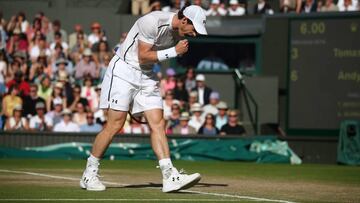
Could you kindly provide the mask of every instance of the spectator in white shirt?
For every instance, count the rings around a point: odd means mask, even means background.
[[[240,6],[237,0],[230,0],[229,5],[231,6],[228,9],[228,15],[231,16],[240,16],[245,15],[246,11],[244,7]]]
[[[50,48],[51,52],[54,52],[55,50],[55,46],[58,44],[60,44],[64,53],[66,54],[68,53],[68,49],[69,47],[67,43],[68,42],[62,41],[62,34],[59,32],[55,32],[54,37],[54,42],[50,44]]]
[[[221,101],[217,104],[218,111],[218,115],[217,113],[215,121],[216,125],[216,128],[221,129],[221,127],[227,123],[228,122],[228,118],[227,113],[228,107],[226,103],[227,102]]]
[[[71,117],[72,119],[72,112],[68,109],[64,109],[62,114],[63,116],[63,118],[61,122],[55,125],[54,130],[54,132],[80,132],[80,128],[76,123],[72,122]]]
[[[35,131],[51,131],[53,126],[53,122],[51,118],[49,116],[45,115],[45,103],[41,102],[37,102],[35,107],[36,109],[36,115],[30,118],[30,130]]]
[[[342,12],[353,11],[357,11],[357,7],[358,1],[356,0],[339,0],[338,3],[339,11]]]
[[[213,115],[217,115],[218,114],[218,110],[216,105],[219,103],[220,96],[218,92],[212,91],[214,92],[211,92],[209,100],[209,104],[208,104],[203,107],[204,115],[210,114],[209,113]]]
[[[224,4],[220,3],[220,0],[212,0],[210,7],[206,12],[206,15],[209,16],[225,16],[227,14],[227,10],[224,8]]]
[[[203,112],[201,104],[197,103],[194,103],[191,107],[190,112],[191,110],[192,115],[188,125],[196,129],[196,133],[198,131],[201,126],[202,126],[204,122],[204,117],[203,119],[202,112]]]

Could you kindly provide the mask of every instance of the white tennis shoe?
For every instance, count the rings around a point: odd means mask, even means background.
[[[171,170],[171,174],[167,179],[163,179],[163,186],[162,191],[167,193],[168,192],[175,192],[180,190],[187,189],[193,186],[199,182],[201,178],[201,175],[198,173],[191,174],[189,175],[186,174],[181,170],[179,173],[176,168],[171,168],[167,170]]]
[[[89,191],[104,191],[106,188],[104,184],[103,185],[99,179],[98,169],[92,168],[87,168],[84,172],[81,180],[80,181],[80,187]]]

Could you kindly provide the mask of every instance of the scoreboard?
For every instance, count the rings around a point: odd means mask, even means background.
[[[288,84],[287,130],[289,134],[336,135],[338,131],[341,121],[345,120],[354,119],[360,120],[360,16],[332,17],[324,18],[320,17],[298,18],[289,19],[289,23]]]

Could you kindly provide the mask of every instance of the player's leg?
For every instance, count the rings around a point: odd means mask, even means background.
[[[165,121],[163,117],[163,109],[154,109],[145,111],[145,116],[149,124],[151,131],[151,141],[152,147],[159,161],[160,168],[163,176],[163,185],[162,192],[172,192],[188,188],[196,184],[200,180],[201,176],[197,173],[189,175],[179,173],[175,167],[172,164],[170,157],[170,153],[166,135],[165,132]]]
[[[106,189],[106,188],[101,182],[98,177],[98,172],[100,163],[99,162],[112,140],[114,135],[116,135],[123,126],[126,120],[127,112],[123,111],[119,111],[110,109],[108,111],[108,118],[107,123],[104,129],[97,135],[95,139],[90,157],[87,160],[86,168],[80,181],[81,188],[93,191],[102,191]]]

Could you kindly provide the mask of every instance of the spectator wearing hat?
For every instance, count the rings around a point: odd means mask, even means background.
[[[29,83],[25,80],[25,76],[21,70],[18,70],[14,75],[14,79],[13,79],[6,84],[7,88],[10,88],[12,86],[17,86],[19,91],[19,95],[23,96],[27,96],[28,95],[30,91],[30,87]]]
[[[209,16],[225,16],[227,14],[227,10],[224,8],[225,6],[224,4],[219,1],[221,0],[212,0],[210,6],[210,8],[206,11],[206,15]]]
[[[2,109],[3,115],[7,118],[13,116],[14,108],[17,106],[22,106],[23,102],[21,97],[19,95],[19,90],[17,86],[15,85],[14,85],[9,88],[9,94],[4,97],[2,101]]]
[[[196,87],[192,89],[192,91],[196,91],[198,94],[198,104],[199,102],[202,106],[203,105],[209,104],[209,98],[212,91],[212,89],[206,86],[205,81],[205,76],[202,74],[198,74],[196,77]]]
[[[52,119],[45,114],[46,110],[46,108],[45,103],[39,102],[37,102],[35,107],[36,109],[36,115],[32,116],[30,119],[30,130],[35,131],[52,131],[53,126],[53,122]]]
[[[60,32],[61,34],[61,41],[66,42],[68,41],[67,32],[63,29],[61,28],[61,24],[60,20],[54,20],[52,24],[52,29],[47,33],[46,38],[49,45],[55,41],[55,33]]]
[[[202,107],[200,103],[196,103],[192,105],[190,110],[191,110],[192,115],[190,121],[189,120],[189,125],[195,128],[197,132],[203,124],[204,122],[204,117],[203,119],[202,114],[203,110]]]
[[[105,41],[107,40],[105,36],[104,35],[104,34],[101,29],[101,25],[97,22],[94,22],[93,24],[92,22],[91,29],[92,32],[88,37],[89,46],[92,47],[93,45],[101,40],[105,40]]]
[[[190,112],[190,107],[194,104],[198,102],[198,95],[197,91],[191,91],[189,94],[188,104],[187,108]]]
[[[88,101],[89,106],[92,111],[96,110],[98,107],[98,103],[99,103],[97,94],[95,90],[95,87],[91,84],[93,84],[93,81],[91,77],[86,77],[84,80],[84,85],[82,86],[81,93],[81,97],[86,98]]]
[[[220,95],[218,92],[212,91],[214,92],[211,92],[209,99],[209,104],[205,105],[203,108],[204,114],[208,114],[209,113],[213,115],[217,115],[218,113],[217,104],[219,103]]]
[[[197,132],[195,128],[189,125],[190,116],[188,112],[182,112],[180,117],[179,120],[179,125],[178,125],[174,128],[173,129],[173,134],[182,135],[195,135]]]
[[[50,111],[54,109],[54,100],[57,99],[58,101],[62,101],[63,107],[63,109],[65,109],[67,105],[67,100],[64,94],[63,88],[63,83],[59,82],[58,82],[56,83],[55,83],[52,94],[49,99],[48,99],[46,103],[47,105],[47,111]]]
[[[43,78],[42,78],[40,83],[38,87],[38,93],[39,97],[43,98],[46,102],[49,98],[50,99],[52,92],[51,81],[49,76],[43,76]]]
[[[246,133],[245,128],[241,125],[239,123],[238,118],[238,114],[236,110],[229,110],[228,115],[228,123],[222,126],[221,131],[220,129],[220,134],[223,135],[243,135]]]
[[[67,109],[64,109],[62,113],[62,119],[59,123],[55,125],[54,130],[54,132],[80,132],[80,128],[78,124],[77,124],[71,120],[72,118],[72,114],[71,110]]]
[[[81,97],[81,86],[76,84],[72,90],[72,94],[69,101],[68,102],[68,108],[72,111],[76,111],[76,107],[79,102],[84,106],[86,110],[90,110],[88,102],[89,101],[85,98]]]
[[[54,108],[53,106],[53,110],[49,111],[46,115],[52,119],[53,123],[54,126],[61,121],[62,117],[63,106],[63,102],[61,98],[56,98],[52,101]]]
[[[24,117],[22,117],[22,110],[23,110],[21,105],[17,105],[16,107],[15,105],[13,112],[13,116],[9,117],[6,121],[4,129],[6,131],[24,131],[29,130],[29,124],[26,118]]]
[[[246,11],[247,10],[243,7],[239,5],[238,0],[230,0],[229,5],[230,5],[228,9],[228,15],[231,16],[240,16],[245,15]]]
[[[60,76],[61,74],[63,78],[65,77],[67,81],[68,74],[69,75],[70,75],[74,72],[73,71],[72,65],[69,65],[69,61],[65,58],[61,57],[62,58],[58,58],[55,62],[55,66],[52,69],[52,74],[54,79],[57,80],[61,77]]]
[[[166,92],[170,90],[170,91],[174,89],[176,85],[176,79],[175,77],[176,73],[174,69],[172,68],[168,68],[166,71],[166,77],[161,80],[160,84],[161,94],[164,96]]]
[[[100,124],[96,123],[95,124],[94,113],[91,112],[87,112],[86,117],[87,123],[80,126],[80,131],[83,132],[100,132],[102,130],[102,126]]]
[[[28,96],[24,96],[22,97],[23,101],[23,108],[24,106],[23,112],[24,116],[31,117],[29,116],[34,116],[36,113],[36,107],[35,109],[36,103],[40,102],[45,103],[45,100],[42,98],[38,96],[38,85],[34,84],[30,84],[30,92]]]
[[[92,54],[90,49],[85,49],[83,54],[83,58],[76,64],[75,69],[75,79],[80,80],[85,77],[88,76],[89,76],[92,78],[98,78],[99,74],[99,70],[95,63],[92,59]]]
[[[226,103],[227,102],[221,101],[216,105],[216,106],[218,110],[218,114],[216,116],[216,127],[219,129],[228,122],[228,118],[227,113],[228,107]]]
[[[215,116],[213,114],[209,113],[207,113],[205,117],[205,119],[204,123],[200,128],[198,131],[198,134],[207,135],[217,135],[221,132],[220,131],[215,125]]]
[[[85,108],[81,102],[78,102],[76,106],[76,111],[73,115],[73,121],[80,126],[87,123],[87,117],[86,119],[87,112]]]

